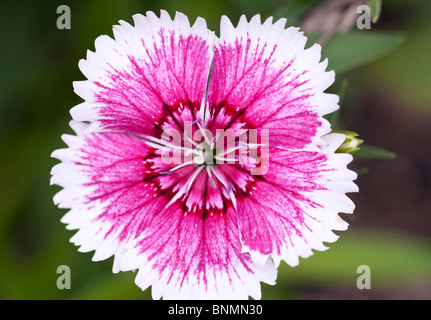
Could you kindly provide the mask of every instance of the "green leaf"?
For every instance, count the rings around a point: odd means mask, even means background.
[[[337,95],[338,95],[340,100],[339,99],[339,104],[342,105],[347,89],[348,84],[348,80],[347,79],[343,79],[338,90]]]
[[[354,154],[354,157],[358,159],[393,159],[397,156],[392,152],[378,147],[367,145],[361,145],[360,149]]]
[[[376,23],[378,20],[381,14],[382,2],[382,0],[371,0],[368,5],[369,5],[371,13],[372,21],[374,23]]]
[[[343,34],[336,34],[322,47],[322,56],[327,57],[329,62],[328,69],[333,70],[337,73],[341,73],[370,63],[384,56],[395,49],[402,44],[403,39],[399,34],[363,31],[353,31]]]

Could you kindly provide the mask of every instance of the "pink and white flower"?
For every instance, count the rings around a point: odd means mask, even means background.
[[[199,17],[191,27],[186,16],[178,12],[173,20],[163,10],[159,18],[152,12],[133,16],[134,26],[122,21],[114,29],[114,39],[102,35],[95,40],[95,52],[87,51],[87,60],[80,60],[79,67],[88,80],[74,82],[75,92],[85,100],[71,110],[73,120],[70,124],[77,135],[62,135],[69,148],[54,151],[52,156],[62,161],[52,169],[52,183],[64,188],[54,196],[55,203],[70,210],[62,219],[69,229],[79,229],[71,240],[83,252],[95,251],[93,261],[103,260],[115,255],[113,271],[138,270],[135,283],[144,290],[151,285],[153,299],[241,299],[261,297],[260,282],[274,284],[281,259],[293,266],[316,250],[326,250],[324,242],[335,242],[338,237],[332,230],[345,230],[348,226],[337,213],[353,213],[354,205],[344,193],[358,191],[354,181],[356,174],[345,167],[352,159],[351,155],[334,153],[344,140],[344,134],[330,134],[330,125],[322,116],[338,109],[338,96],[324,92],[334,81],[334,72],[326,72],[327,60],[321,61],[320,45],[305,49],[307,39],[296,27],[285,28],[285,18],[274,22],[271,17],[261,24],[259,14],[248,21],[243,15],[235,28],[226,16],[222,16],[220,38],[208,30],[205,21]]]

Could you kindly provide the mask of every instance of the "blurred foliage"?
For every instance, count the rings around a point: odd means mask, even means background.
[[[313,257],[300,260],[300,264],[296,267],[292,268],[285,264],[280,265],[277,285],[273,287],[267,285],[263,286],[263,296],[268,299],[278,299],[284,292],[288,293],[300,286],[356,286],[356,282],[359,275],[357,271],[358,266],[365,265],[369,266],[371,271],[371,281],[372,287],[392,286],[407,281],[425,278],[430,276],[431,256],[431,244],[427,240],[404,235],[387,233],[381,231],[355,232],[349,232],[342,234],[341,238],[326,251],[315,253]],[[357,289],[357,296],[361,296],[361,291]]]
[[[352,31],[347,33],[334,35],[328,42],[323,45],[322,54],[323,56],[328,58],[328,68],[333,70],[338,74],[348,71],[367,64],[387,55],[391,51],[400,46],[403,40],[402,36],[395,33],[391,33],[359,31]]]
[[[132,0],[82,1],[2,2],[0,6],[2,49],[0,53],[1,68],[0,89],[0,174],[1,180],[0,205],[0,299],[150,299],[149,289],[143,293],[133,282],[133,272],[112,274],[112,259],[96,263],[90,262],[92,253],[80,254],[68,240],[75,232],[66,230],[59,220],[66,211],[55,207],[51,199],[60,188],[49,185],[50,169],[58,162],[50,157],[51,151],[65,146],[59,136],[72,131],[68,128],[69,109],[81,101],[73,92],[72,81],[84,79],[76,63],[85,56],[87,49],[94,50],[94,40],[101,34],[112,35],[112,25],[121,19],[131,22],[132,14],[165,8],[172,16],[177,10],[186,13],[191,21],[200,16],[206,18],[209,28],[218,32],[220,16],[225,14],[237,22],[242,13],[250,17],[258,12],[264,19],[270,15],[289,18],[288,24],[299,25],[303,15],[320,1],[243,0],[199,1],[162,0],[157,2]],[[402,25],[385,31],[366,30],[334,35],[323,45],[323,55],[329,59],[329,66],[337,72],[337,81],[333,88],[347,91],[343,76],[348,73],[352,77],[372,74],[369,85],[393,86],[406,89],[402,93],[430,108],[431,102],[430,80],[431,66],[429,60],[431,23],[429,19],[430,7],[426,2],[384,1],[380,18],[385,16],[386,6],[402,12],[406,5],[417,17],[408,16]],[[377,232],[343,232],[341,239],[326,252],[302,261],[297,268],[289,268],[282,262],[277,287],[263,287],[263,297],[269,299],[299,298],[295,290],[302,285],[346,284],[355,287],[357,265],[365,264],[372,268],[373,285],[388,285],[396,281],[431,275],[430,241],[409,236],[402,236]],[[62,3],[72,8],[72,30],[59,30],[56,26],[56,9]],[[68,265],[72,272],[72,290],[58,290],[56,285],[58,265]],[[354,156],[385,158],[393,156],[381,149],[365,146]],[[374,61],[372,69],[365,73],[360,72]],[[310,35],[310,41],[319,39],[317,35]],[[407,36],[400,36],[400,31],[408,31]],[[342,130],[342,122],[336,123]]]
[[[369,158],[376,159],[392,159],[396,157],[395,153],[392,152],[381,148],[373,147],[375,146],[362,145],[359,149],[355,154],[355,158],[366,158],[371,159]]]
[[[398,92],[402,98],[411,101],[411,106],[418,106],[422,108],[421,110],[431,114],[431,92],[430,88],[431,78],[431,64],[429,58],[431,54],[431,24],[429,20],[431,1],[413,0],[405,9],[400,1],[395,1],[391,3],[393,12],[405,10],[402,21],[393,20],[388,23],[395,27],[402,23],[405,41],[402,46],[389,55],[385,57],[377,63],[365,67],[357,73],[357,78],[362,78],[362,82],[371,86],[376,86]],[[371,73],[373,76],[373,81],[369,83],[366,79]],[[383,4],[383,13],[384,15],[386,3],[392,1],[388,1]]]

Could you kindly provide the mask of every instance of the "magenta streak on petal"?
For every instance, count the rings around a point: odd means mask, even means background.
[[[247,171],[242,168],[240,164],[237,164],[236,166],[225,164],[220,164],[216,169],[219,173],[227,182],[235,192],[235,196],[239,198],[248,196],[257,179],[264,179],[261,177],[253,176]]]
[[[316,111],[310,101],[312,94],[306,87],[309,81],[303,77],[307,74],[307,70],[299,72],[293,68],[294,59],[281,65],[275,65],[276,45],[266,58],[262,57],[267,46],[257,43],[254,50],[251,50],[251,41],[249,37],[245,40],[238,40],[233,44],[221,44],[215,48],[208,98],[213,114],[217,114],[222,105],[234,106],[237,111],[245,110],[241,120],[251,123],[253,127],[271,130],[271,144],[292,149],[300,149],[309,144],[322,124]]]
[[[308,152],[292,152],[273,149],[271,155],[271,164],[269,172],[265,176],[265,181],[258,180],[247,197],[239,198],[237,202],[237,210],[240,232],[243,243],[252,250],[265,254],[275,253],[279,254],[282,247],[286,247],[285,241],[294,234],[302,238],[304,228],[308,228],[304,221],[306,217],[310,218],[306,209],[321,206],[308,198],[307,194],[317,190],[325,190],[325,187],[318,183],[322,173],[327,170],[325,166],[327,158],[324,154]],[[302,239],[307,242],[306,238]]]
[[[165,275],[168,279],[168,284],[172,281],[179,286],[190,279],[196,279],[189,281],[206,286],[209,282],[208,277],[217,278],[225,274],[230,279],[238,276],[236,269],[243,269],[252,274],[249,254],[241,254],[241,246],[239,241],[238,230],[234,213],[230,210],[222,214],[216,214],[208,215],[206,219],[202,219],[201,215],[189,214],[185,215],[182,209],[178,206],[173,207],[162,211],[145,232],[143,237],[134,246],[148,257],[148,263],[160,272],[160,278]],[[176,274],[172,271],[180,271]],[[173,278],[174,274],[178,278]]]
[[[185,166],[173,172],[169,171],[178,164],[166,164],[161,157],[161,151],[148,146],[144,140],[126,133],[103,133],[87,137],[84,147],[80,151],[83,155],[81,161],[76,163],[88,177],[89,182],[84,186],[95,189],[87,197],[87,206],[94,206],[100,203],[104,204],[104,210],[96,219],[112,226],[105,236],[115,233],[120,241],[126,241],[132,239],[144,231],[152,222],[162,209],[169,210],[168,204],[175,196],[177,200],[171,205],[180,206],[184,212],[197,216],[202,220],[206,220],[211,214],[222,214],[232,207],[232,203],[223,186],[214,174],[212,184],[205,169],[193,179],[193,183],[189,184],[197,168],[194,164]],[[160,120],[160,127],[165,130],[179,128],[174,119],[180,119],[180,126],[184,126],[186,121],[192,126],[193,116],[188,107],[178,107],[171,113],[165,114],[165,118]],[[232,185],[239,190],[242,186],[241,181],[237,181]],[[232,128],[243,128],[239,125]]]
[[[208,43],[203,39],[195,35],[190,35],[186,37],[182,35],[177,35],[172,31],[161,29],[154,37],[153,44],[148,47],[146,41],[142,39],[142,44],[145,48],[146,56],[129,56],[130,65],[126,70],[113,70],[109,72],[110,83],[94,83],[101,89],[96,95],[96,101],[100,106],[99,114],[102,119],[102,126],[107,129],[123,131],[138,134],[153,134],[155,122],[161,118],[165,105],[170,109],[182,103],[189,103],[196,107],[200,106],[201,101],[205,95],[210,62]]]
[[[151,150],[142,140],[132,135],[109,133],[87,136],[85,146],[80,150],[84,155],[81,161],[76,163],[89,178],[90,182],[86,183],[85,187],[96,188],[87,198],[87,206],[93,206],[100,203],[105,204],[104,210],[96,219],[112,225],[111,229],[106,235],[113,231],[119,232],[119,240],[132,239],[146,228],[151,222],[155,216],[166,204],[167,200],[162,197],[156,197],[155,184],[150,180],[151,176],[146,159],[151,155]]]

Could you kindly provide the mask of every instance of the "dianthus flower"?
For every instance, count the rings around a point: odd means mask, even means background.
[[[74,82],[74,90],[85,101],[71,109],[73,120],[70,124],[77,135],[62,135],[69,148],[54,151],[53,156],[62,161],[53,168],[51,182],[64,188],[54,196],[55,203],[70,210],[62,219],[69,229],[79,229],[71,240],[83,252],[95,251],[93,261],[104,260],[114,255],[113,272],[137,270],[136,284],[144,290],[151,285],[153,299],[231,299],[261,298],[260,282],[275,283],[278,265],[283,260],[292,266],[298,265],[299,257],[308,258],[314,250],[325,250],[324,242],[333,242],[339,237],[331,230],[346,230],[347,224],[337,214],[353,212],[354,205],[345,194],[356,191],[355,173],[346,168],[353,156],[334,152],[346,138],[341,134],[330,134],[330,125],[322,116],[338,109],[338,96],[323,92],[334,82],[335,72],[326,72],[327,60],[321,61],[321,47],[316,44],[305,50],[307,38],[295,27],[285,28],[285,18],[274,22],[271,17],[262,23],[258,14],[249,21],[242,15],[236,28],[225,15],[221,18],[220,37],[208,30],[204,19],[198,18],[191,27],[186,16],[178,12],[173,20],[163,10],[159,18],[152,12],[133,16],[134,26],[122,21],[113,28],[114,38],[99,36],[95,42],[95,52],[88,51],[86,60],[80,60],[79,67],[88,80]]]

